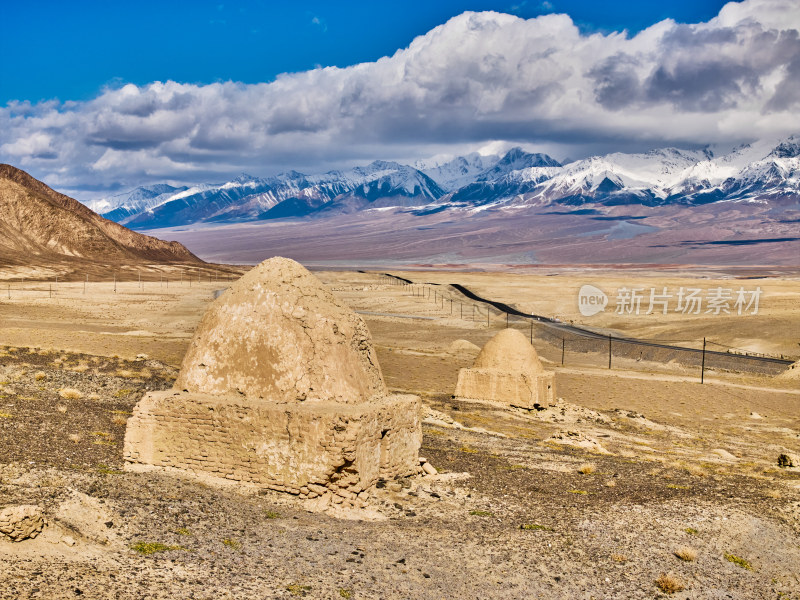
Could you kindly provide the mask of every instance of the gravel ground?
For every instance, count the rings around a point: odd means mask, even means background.
[[[498,416],[496,409],[466,405],[442,396],[425,397],[425,403],[463,423],[466,429],[425,424],[422,454],[441,471],[439,475],[382,483],[373,503],[382,520],[345,520],[305,511],[302,504],[283,494],[214,486],[162,474],[122,472],[124,419],[145,390],[169,387],[175,370],[144,357],[136,361],[0,348],[0,505],[35,504],[43,508],[50,524],[37,539],[18,543],[0,542],[0,598],[394,598],[666,598],[655,582],[665,574],[681,588],[675,598],[800,598],[800,473],[789,471],[698,468],[624,453],[621,439],[647,434],[611,412],[601,414],[593,423],[581,422],[615,452],[606,456],[546,441],[562,424],[536,421],[524,415]],[[695,552],[694,560],[682,560],[674,554],[683,546]]]

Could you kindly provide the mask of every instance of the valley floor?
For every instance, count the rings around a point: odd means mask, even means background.
[[[681,587],[680,598],[800,598],[800,469],[777,467],[780,453],[800,454],[800,389],[796,380],[711,371],[701,387],[694,372],[679,366],[623,359],[607,370],[602,357],[574,352],[561,367],[560,349],[534,339],[539,354],[556,374],[557,403],[541,411],[510,410],[451,398],[459,368],[470,366],[478,351],[458,339],[481,346],[505,324],[464,319],[371,273],[321,272],[317,275],[366,319],[389,388],[420,395],[426,408],[422,454],[440,471],[438,475],[388,482],[377,490],[373,505],[379,519],[353,521],[305,511],[302,504],[284,495],[216,487],[166,475],[123,472],[122,441],[127,416],[144,391],[169,387],[194,329],[218,284],[209,281],[190,288],[126,288],[121,295],[97,287],[86,298],[77,287],[63,287],[55,298],[34,295],[0,300],[0,505],[35,504],[43,508],[51,524],[34,541],[0,543],[0,598],[654,598]],[[522,304],[528,288],[475,280],[471,283],[495,294],[510,290],[504,301]],[[764,319],[793,324],[789,304]],[[791,281],[784,291],[796,303]],[[426,274],[426,282],[451,275]]]

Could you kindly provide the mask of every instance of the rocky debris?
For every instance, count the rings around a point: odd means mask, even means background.
[[[800,467],[800,458],[796,455],[789,453],[781,453],[778,457],[777,462],[778,466],[783,468]]]
[[[437,475],[438,473],[437,469],[432,465],[428,462],[426,458],[420,457],[420,464],[422,469],[425,474],[430,475]]]
[[[570,423],[593,422],[606,425],[612,423],[611,419],[605,415],[597,411],[567,402],[563,398],[559,398],[552,402],[536,403],[526,411],[529,416],[538,420],[556,423]]]
[[[210,306],[198,327],[172,391],[149,393],[138,403],[128,424],[123,455],[130,470],[172,469],[206,478],[225,479],[286,492],[314,501],[317,508],[351,506],[362,508],[379,478],[392,479],[418,473],[418,451],[421,444],[420,400],[417,396],[388,394],[366,324],[357,314],[331,294],[316,277],[295,261],[275,256],[251,270]]]
[[[72,490],[68,498],[60,504],[54,515],[55,520],[61,525],[87,539],[106,545],[115,540],[116,535],[115,518],[113,510],[106,501]],[[67,535],[63,541],[68,545],[74,545],[74,540],[72,544],[66,539]]]
[[[567,445],[583,449],[592,452],[602,454],[612,454],[608,450],[603,447],[596,439],[588,436],[582,432],[577,430],[562,430],[554,434],[544,441],[548,442]]]
[[[508,328],[501,331],[484,346],[471,368],[460,370],[455,392],[455,398],[476,400],[524,408],[533,408],[538,404],[554,402],[555,396],[555,382],[554,373],[544,370],[536,352],[524,334],[517,330]]]
[[[0,534],[15,542],[19,542],[28,539],[32,539],[38,536],[45,526],[45,520],[41,509],[35,505],[17,505],[4,508],[0,512]]]

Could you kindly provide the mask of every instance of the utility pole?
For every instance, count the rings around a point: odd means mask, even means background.
[[[612,339],[610,334],[608,337],[608,347],[609,353],[608,364],[608,368],[611,369],[612,351]]]
[[[704,336],[703,341],[702,357],[701,368],[701,384],[705,383],[704,382],[704,370],[705,366],[706,346],[706,339]]]

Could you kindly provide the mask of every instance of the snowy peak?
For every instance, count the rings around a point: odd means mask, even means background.
[[[542,167],[561,167],[561,164],[546,154],[526,152],[519,147],[515,147],[508,151],[496,164],[479,175],[475,180],[479,182],[487,182],[497,180],[514,171],[518,171],[524,169]]]
[[[459,156],[454,158],[448,157],[446,159],[438,160],[417,161],[414,166],[437,183],[443,190],[450,192],[474,182],[480,175],[497,164],[502,158],[498,155],[481,155],[477,151],[463,156]]]

